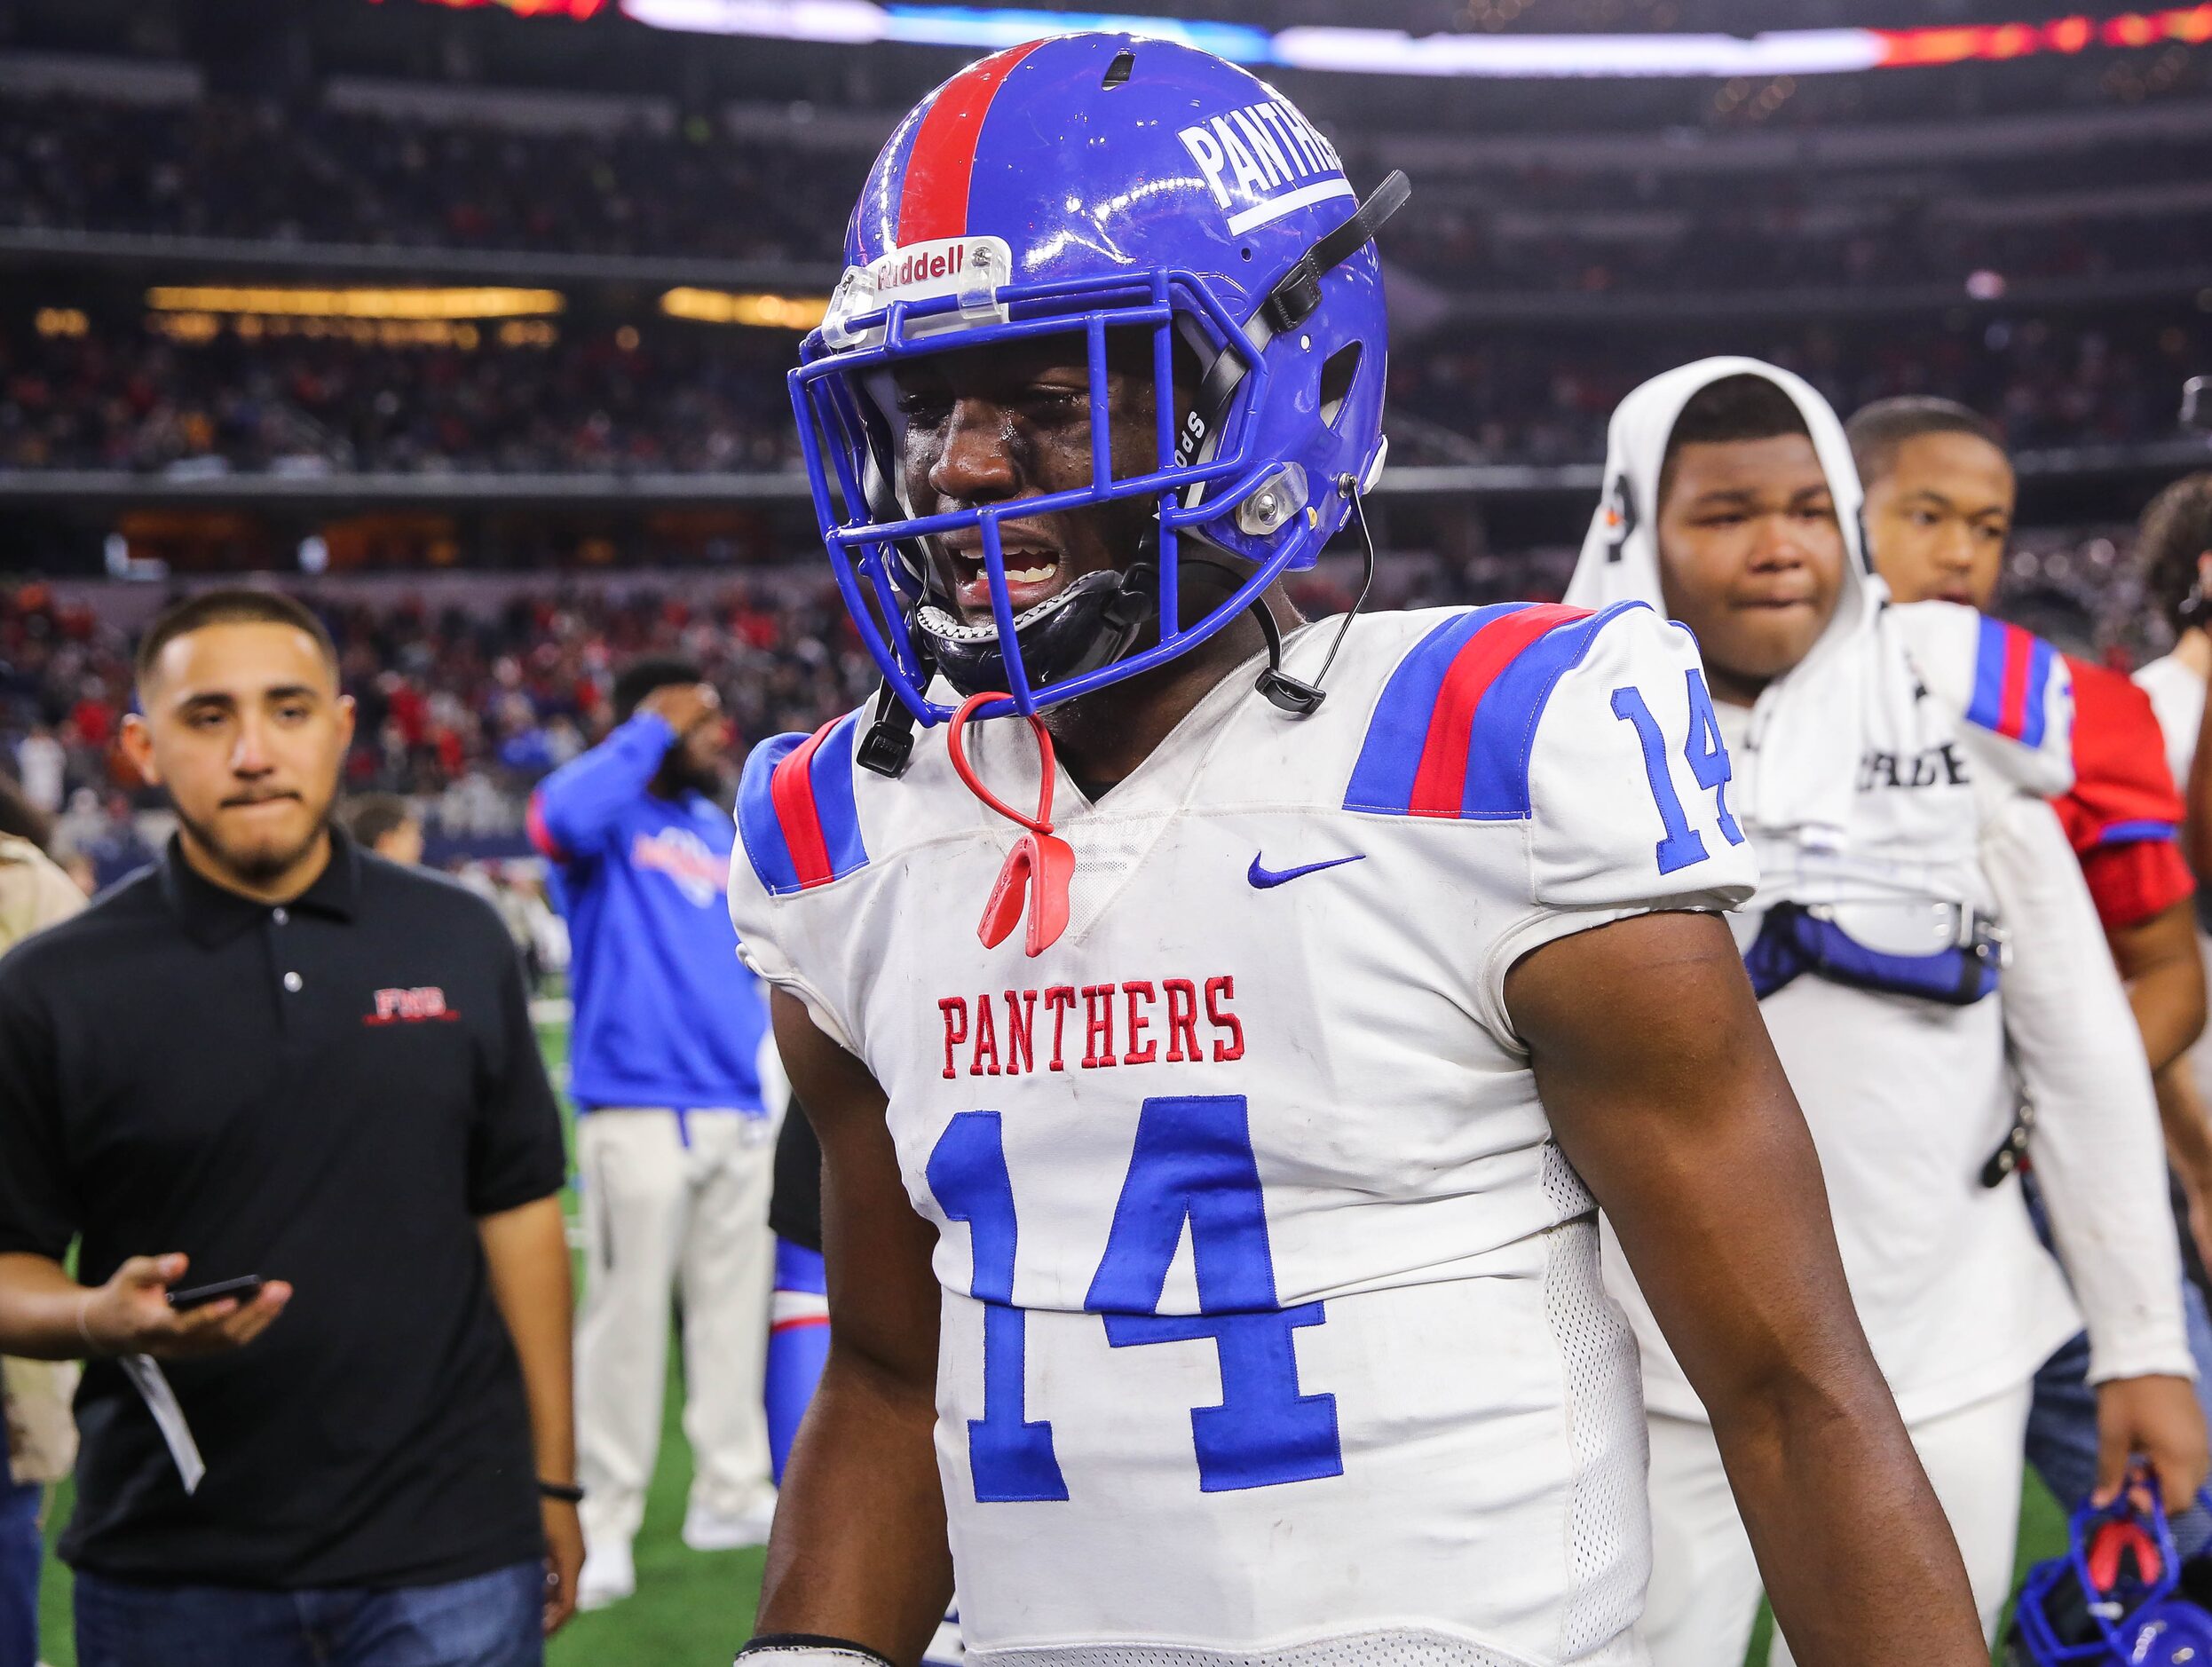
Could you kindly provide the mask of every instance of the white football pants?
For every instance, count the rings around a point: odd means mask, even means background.
[[[1653,1413],[1649,1418],[1654,1563],[1642,1627],[1654,1667],[1735,1667],[1744,1660],[1762,1592],[1760,1577],[1709,1424]],[[2032,1389],[2025,1384],[1964,1408],[1908,1426],[1908,1434],[1958,1541],[1987,1637],[1992,1634],[2011,1590],[2022,1480],[2022,1451]],[[1787,1643],[1777,1634],[1769,1660],[1774,1667],[1793,1663]]]
[[[684,1429],[696,1466],[689,1505],[693,1513],[730,1519],[760,1511],[772,1496],[762,1391],[773,1244],[766,1221],[774,1144],[772,1118],[731,1112],[602,1108],[578,1118],[577,1141],[585,1246],[585,1292],[575,1337],[579,1481],[587,1491],[580,1513],[588,1545],[631,1542],[638,1529],[660,1442],[672,1290],[683,1309]]]

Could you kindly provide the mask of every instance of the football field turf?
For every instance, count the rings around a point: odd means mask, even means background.
[[[681,1382],[677,1362],[671,1358],[660,1460],[636,1552],[639,1590],[634,1598],[595,1614],[576,1617],[549,1650],[549,1667],[722,1667],[749,1631],[762,1568],[759,1551],[699,1554],[682,1545],[679,1534],[691,1474],[691,1458],[680,1428]],[[2064,1523],[2057,1506],[2032,1474],[2026,1479],[2017,1572],[2063,1549]],[[51,1667],[75,1667],[68,1624],[68,1571],[49,1556],[43,1594],[44,1660]],[[565,1031],[550,1026],[541,1029],[549,1063],[558,1081],[565,1055]],[[58,1490],[49,1521],[49,1542],[69,1505],[67,1486]],[[1765,1662],[1765,1618],[1749,1660]]]

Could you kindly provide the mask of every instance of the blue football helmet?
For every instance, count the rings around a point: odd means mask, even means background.
[[[2212,1613],[2184,1591],[2184,1576],[2153,1481],[2149,1483],[2150,1508],[2139,1511],[2125,1492],[2108,1506],[2082,1505],[2069,1521],[2069,1552],[2032,1568],[2018,1596],[2005,1658],[2009,1667],[2202,1667],[2212,1663]],[[2194,1587],[2202,1571],[2192,1562],[2186,1579]]]
[[[1373,231],[1407,194],[1398,174],[1361,205],[1331,146],[1280,93],[1243,69],[1185,45],[1124,34],[1086,33],[1046,39],[984,58],[936,90],[901,122],[873,167],[848,229],[845,275],[789,379],[818,522],[846,604],[886,683],[863,762],[897,774],[911,719],[936,724],[954,710],[925,692],[937,672],[963,693],[1006,691],[979,715],[1027,713],[1135,675],[1196,646],[1249,607],[1285,571],[1309,566],[1381,469],[1386,317]],[[920,517],[905,502],[888,375],[902,359],[1057,336],[1090,370],[1092,478],[1085,486]],[[1018,615],[1007,590],[999,522],[1129,499],[1149,500],[1155,524],[1126,572],[1091,573]],[[1151,468],[1115,478],[1105,398],[1109,332],[1147,331],[1157,422]],[[977,527],[993,621],[967,626],[926,564],[921,539]],[[1234,590],[1198,618],[1181,618],[1179,573],[1201,561],[1229,573]],[[875,751],[888,726],[897,730],[889,759]]]

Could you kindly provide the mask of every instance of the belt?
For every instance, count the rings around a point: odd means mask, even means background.
[[[2003,956],[2003,935],[1994,922],[1960,904],[1952,945],[1927,956],[1876,951],[1855,940],[1820,906],[1785,902],[1767,909],[1758,936],[1743,955],[1756,993],[1763,999],[1808,972],[1848,987],[1916,997],[1961,1007],[1977,1003],[1995,991]]]

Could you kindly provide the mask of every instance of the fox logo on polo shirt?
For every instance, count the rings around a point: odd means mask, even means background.
[[[375,1026],[437,1021],[448,1022],[459,1019],[460,1014],[447,1005],[444,991],[437,986],[380,988],[373,992],[374,1011],[363,1017],[363,1024]]]

